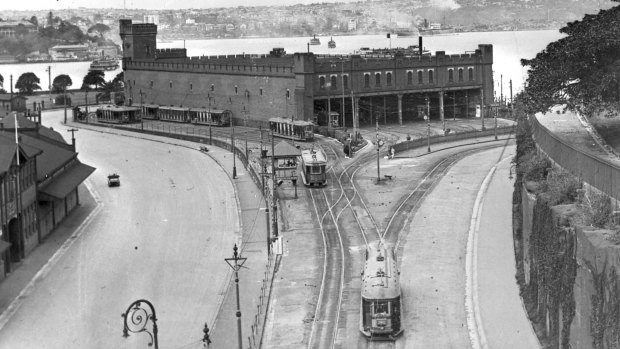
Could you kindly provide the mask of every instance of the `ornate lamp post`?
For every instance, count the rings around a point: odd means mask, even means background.
[[[241,314],[240,308],[239,287],[239,280],[238,271],[243,265],[248,258],[242,258],[238,253],[238,248],[235,243],[233,250],[233,258],[225,258],[225,260],[230,267],[234,270],[235,274],[236,294],[237,306],[236,315],[237,319],[238,335],[238,348],[243,349],[242,342]]]
[[[157,320],[154,307],[151,302],[142,299],[134,302],[129,306],[126,312],[121,315],[124,319],[123,337],[128,337],[130,332],[136,333],[145,332],[150,336],[150,340],[149,347],[154,345],[154,349],[158,349],[158,339],[157,335],[158,331],[156,322]],[[152,322],[152,333],[147,328],[150,319]],[[146,304],[146,307],[142,306]]]

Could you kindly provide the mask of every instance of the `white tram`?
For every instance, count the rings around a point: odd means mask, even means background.
[[[314,141],[314,124],[311,122],[299,120],[293,120],[285,118],[275,117],[270,119],[269,120],[270,130],[273,131],[274,136],[291,139],[299,141]]]
[[[132,123],[140,121],[140,108],[134,107],[122,106],[108,105],[108,106],[97,108],[96,112],[95,112],[97,120],[100,122],[113,123]]]
[[[158,119],[158,111],[160,106],[155,104],[143,104],[141,105],[142,113],[142,119]]]
[[[162,121],[185,122],[190,122],[189,115],[189,108],[185,107],[160,106],[158,110],[158,119]]]
[[[326,169],[327,161],[325,153],[319,149],[310,149],[308,150],[302,150],[301,155],[302,163],[301,161],[302,169],[301,173],[303,181],[306,186],[322,186],[326,185]]]
[[[371,340],[393,340],[404,331],[401,326],[401,289],[396,259],[392,248],[388,248],[381,243],[376,243],[367,248],[364,269],[362,275],[362,283],[360,317],[360,332]]]
[[[189,117],[191,121],[196,124],[201,124],[219,126],[226,126],[230,125],[232,113],[230,110],[222,110],[203,108],[191,108],[189,111]]]

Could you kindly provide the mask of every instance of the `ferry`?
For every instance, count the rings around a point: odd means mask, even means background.
[[[316,38],[316,35],[314,35],[314,36],[310,41],[310,45],[319,45],[321,44],[320,39]]]
[[[94,60],[90,65],[89,70],[97,70],[108,71],[115,70],[119,67],[119,63],[118,60],[114,59],[101,59],[99,60]]]
[[[336,48],[336,44],[332,37],[328,43],[328,48]]]

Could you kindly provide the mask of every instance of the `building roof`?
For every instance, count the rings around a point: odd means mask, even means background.
[[[8,131],[0,132],[0,173],[8,171],[15,158],[17,144],[15,142],[15,137],[14,132]],[[23,157],[30,158],[38,155],[42,153],[42,150],[22,142],[18,145],[20,145],[20,153]]]
[[[42,138],[33,137],[25,134],[22,137],[22,143],[43,150],[42,154],[37,157],[37,180],[40,181],[50,176],[59,168],[63,166],[76,157],[77,157],[77,153],[64,147],[52,143]]]
[[[95,171],[95,168],[78,162],[77,163],[66,169],[49,184],[40,189],[41,192],[55,198],[62,199],[66,197],[73,190],[89,176]]]
[[[297,148],[286,141],[282,141],[275,145],[274,148],[275,158],[280,158],[295,157],[300,155],[301,151]],[[272,148],[268,147],[267,156],[271,157],[271,149]]]

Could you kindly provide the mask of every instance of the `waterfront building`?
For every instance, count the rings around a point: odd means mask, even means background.
[[[432,119],[442,120],[446,117],[474,117],[477,105],[493,103],[493,46],[482,44],[473,51],[461,54],[447,55],[443,50],[430,54],[412,48],[402,49],[370,50],[363,54],[337,55],[319,55],[311,52],[287,54],[283,49],[275,49],[264,55],[247,54],[188,57],[186,49],[156,49],[157,26],[153,24],[133,24],[131,20],[121,19],[120,24],[120,35],[123,42],[123,65],[126,94],[130,101],[178,107],[225,109],[232,111],[234,123],[248,125],[264,124],[272,117],[292,118],[327,125],[327,115],[338,112],[342,120],[339,125],[349,127],[372,123],[400,123],[423,119],[427,115]]]
[[[80,59],[84,59],[89,57],[90,53],[90,46],[87,44],[78,44],[74,45],[58,45],[54,46],[49,49],[49,53],[52,59],[53,60],[58,61]]]

